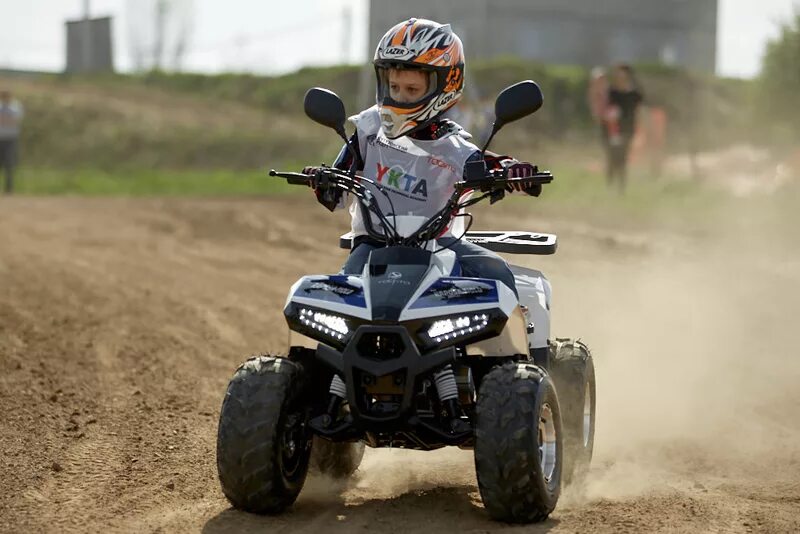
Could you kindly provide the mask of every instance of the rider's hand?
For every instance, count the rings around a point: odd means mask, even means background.
[[[309,187],[313,188],[315,194],[319,203],[326,207],[328,210],[333,211],[340,202],[342,195],[341,191],[333,187],[328,187],[329,182],[319,182],[320,174],[324,167],[312,166],[305,166],[302,171],[303,174],[309,175]]]
[[[314,166],[307,166],[303,168],[302,173],[310,176],[309,187],[315,188],[316,190],[318,186],[317,179],[318,174],[322,167]]]
[[[526,178],[534,176],[538,171],[537,166],[527,162],[516,162],[506,168],[508,178]],[[524,185],[517,183],[509,184],[505,187],[509,192],[518,191],[522,191],[532,196],[538,196],[541,192],[542,188],[541,184],[530,184]]]

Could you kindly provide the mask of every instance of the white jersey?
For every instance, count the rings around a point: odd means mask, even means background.
[[[457,127],[437,140],[417,140],[405,135],[395,139],[389,139],[384,135],[376,105],[349,119],[356,125],[360,152],[364,163],[363,176],[383,186],[391,201],[383,194],[371,188],[384,214],[411,215],[430,217],[443,208],[453,192],[455,182],[463,180],[465,161],[479,149],[469,141],[470,135]],[[350,207],[353,234],[357,236],[367,234],[358,204],[355,198]],[[457,218],[446,234],[460,235],[463,218]],[[373,225],[378,230],[378,220],[372,215]]]

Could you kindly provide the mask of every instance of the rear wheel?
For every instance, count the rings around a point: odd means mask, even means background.
[[[217,450],[218,473],[223,493],[236,509],[261,514],[282,512],[294,502],[303,486],[307,473],[311,448],[311,435],[307,426],[307,412],[303,403],[304,378],[301,366],[287,359],[268,356],[256,356],[242,364],[231,379],[221,409],[218,431]]]
[[[349,478],[358,468],[364,455],[365,445],[360,442],[353,443],[347,442],[336,443],[314,436],[311,460],[312,467],[320,473],[338,479]]]
[[[547,373],[540,367],[527,363],[507,363],[492,370],[485,376],[481,384],[477,401],[474,454],[479,488],[484,505],[492,518],[507,522],[526,523],[545,520],[555,507],[560,494],[562,463],[561,417],[555,389]]]
[[[583,481],[588,471],[592,459],[595,430],[596,404],[596,388],[594,367],[591,353],[584,343],[567,339],[558,339],[550,345],[550,354],[551,370],[560,402],[564,432],[565,457],[564,466],[564,480],[566,484],[577,484]]]

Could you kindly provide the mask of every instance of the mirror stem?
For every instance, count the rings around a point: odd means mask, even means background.
[[[493,125],[491,133],[484,146],[482,150],[481,151],[481,155],[484,156],[487,149],[493,139],[493,138],[497,132],[500,128],[498,126],[496,121]]]
[[[358,157],[357,153],[355,149],[350,142],[346,135],[346,131],[342,127],[341,129],[337,128],[336,131],[338,135],[342,138],[344,142],[346,147],[352,158],[352,163],[349,172],[352,177],[354,177],[357,169],[358,161]]]

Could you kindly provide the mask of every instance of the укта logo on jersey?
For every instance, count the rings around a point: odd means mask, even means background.
[[[410,197],[416,200],[426,200],[428,196],[428,192],[427,181],[407,173],[402,168],[397,165],[390,167],[377,163],[377,168],[376,181],[391,188],[407,193]]]
[[[391,279],[397,279],[402,278],[402,273],[394,271],[393,271],[389,273],[388,276]]]

